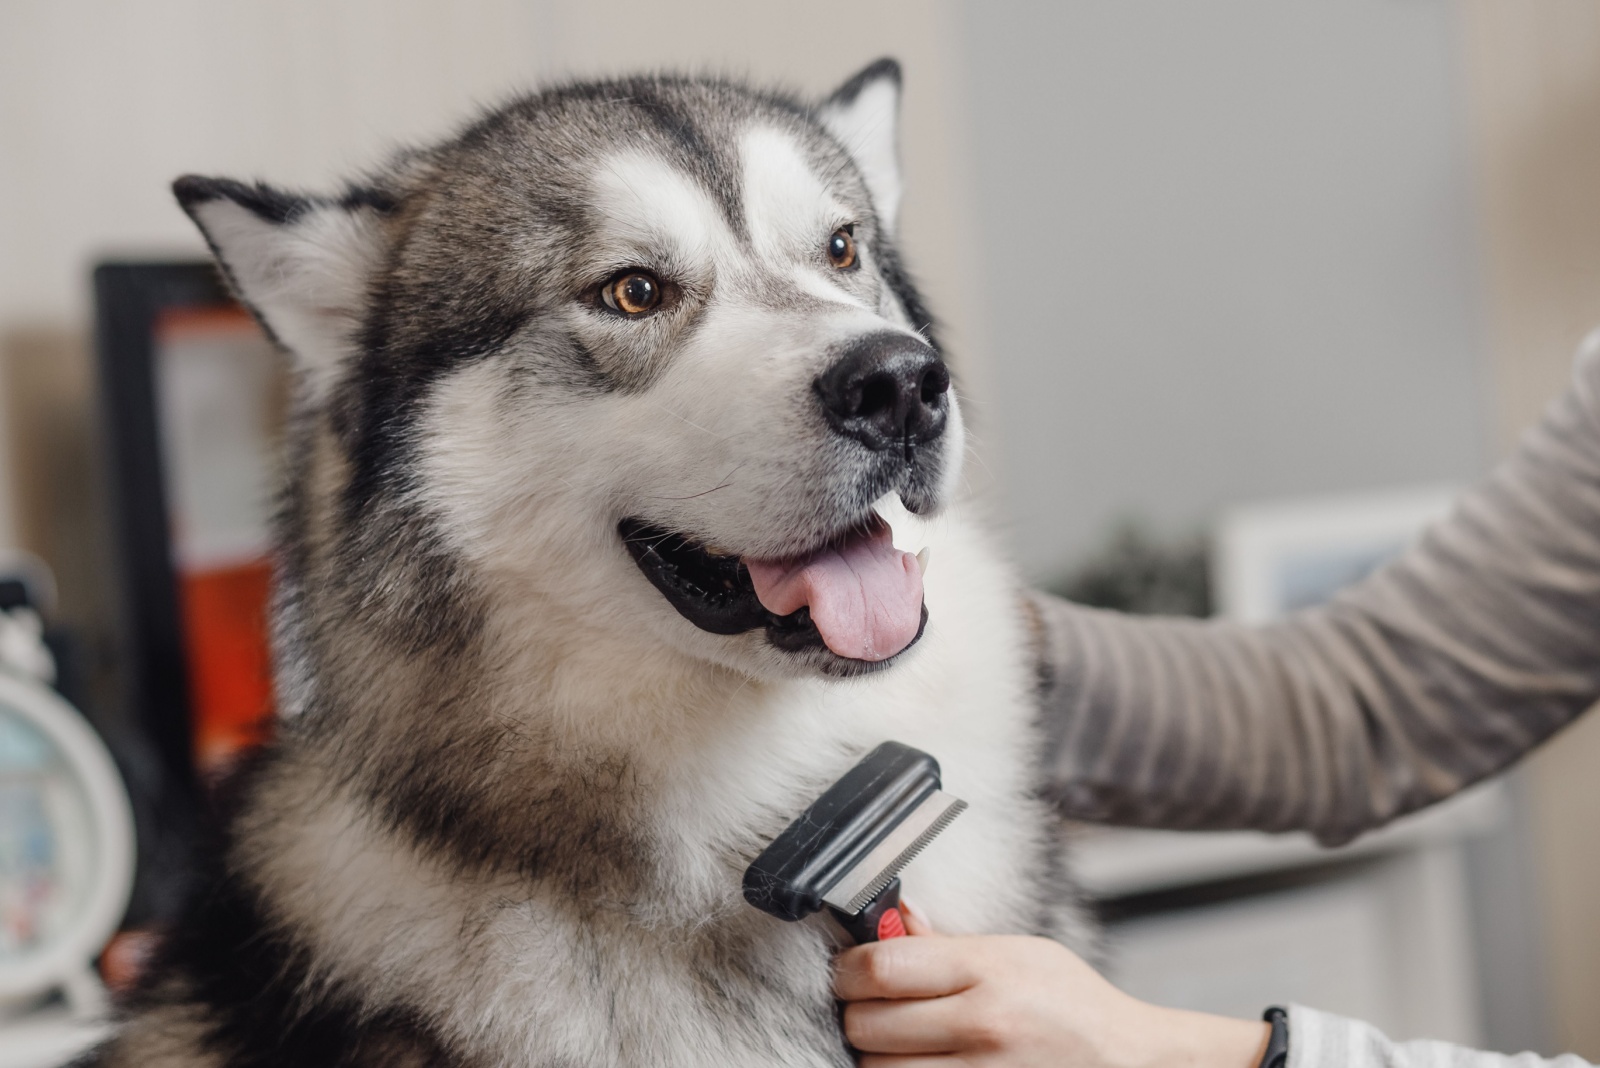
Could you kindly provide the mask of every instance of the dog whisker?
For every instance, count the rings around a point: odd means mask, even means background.
[[[724,482],[709,489],[692,494],[679,496],[665,496],[657,495],[648,497],[647,499],[658,500],[674,500],[679,501],[699,498],[729,487],[733,484],[729,482]]]
[[[664,403],[657,400],[647,398],[647,402],[652,404],[673,417],[678,419],[692,427],[705,433],[719,440],[726,440],[726,436],[717,433],[697,423],[673,409]]]
[[[703,497],[715,492],[728,488],[733,485],[733,475],[745,466],[747,462],[741,462],[723,478],[719,484],[708,489],[696,493],[680,496],[657,495],[646,498],[656,500],[689,500]]]

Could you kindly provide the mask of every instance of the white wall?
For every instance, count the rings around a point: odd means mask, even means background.
[[[1287,4],[1279,0],[1119,0],[1115,3],[1014,0],[966,6],[981,233],[996,398],[1004,405],[1003,478],[1015,545],[1030,576],[1048,578],[1086,551],[1119,516],[1136,514],[1171,529],[1200,527],[1218,506],[1249,499],[1467,479],[1485,457],[1484,342],[1455,7],[1446,0],[1362,0]]]

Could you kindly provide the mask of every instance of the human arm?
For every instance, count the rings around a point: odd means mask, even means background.
[[[1573,384],[1512,456],[1399,560],[1325,605],[1268,625],[1126,617],[1035,594],[1030,599],[1039,641],[1041,702],[1050,742],[1043,769],[1052,796],[1067,815],[1093,821],[1178,828],[1308,829],[1334,843],[1456,792],[1506,766],[1600,699],[1600,341],[1591,338],[1578,362]]]
[[[943,937],[927,935],[866,944],[845,951],[836,964],[835,991],[846,1004],[843,1020],[846,1037],[860,1053],[860,1068],[929,1068],[936,1064],[997,1068],[1056,1068],[1062,1064],[1093,1068],[1256,1068],[1268,1038],[1264,1024],[1153,1006],[1123,994],[1062,945],[1042,938],[1014,936]]]
[[[1042,938],[926,935],[856,946],[839,956],[834,987],[845,1004],[844,1029],[864,1068],[931,1068],[935,1065],[1001,1068],[1256,1068],[1267,1045],[1265,1024],[1151,1005],[1121,992],[1063,946]],[[1290,1007],[1288,1068],[1594,1068],[1572,1054],[1546,1059],[1527,1052],[1513,1056],[1467,1049],[1441,1042],[1393,1042],[1371,1025],[1298,1006]]]

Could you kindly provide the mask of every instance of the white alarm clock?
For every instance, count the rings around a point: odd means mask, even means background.
[[[55,667],[43,643],[40,616],[29,606],[0,611],[0,1068],[53,1064],[93,1041],[104,1026],[105,995],[93,963],[121,922],[131,890],[135,859],[132,810],[122,780],[104,744],[80,714],[51,688]],[[41,564],[0,553],[0,578],[15,579],[20,571],[35,603],[48,592],[48,573],[39,579]]]

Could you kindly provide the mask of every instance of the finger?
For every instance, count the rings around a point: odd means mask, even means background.
[[[969,939],[940,938],[900,938],[857,946],[845,951],[835,960],[835,994],[845,1001],[938,997],[969,988],[976,980],[970,957],[974,950]]]
[[[895,1054],[944,1054],[963,1048],[957,1033],[963,1008],[958,997],[915,1000],[853,1002],[845,1006],[843,1023],[846,1037],[855,1048],[863,1052]]]
[[[922,913],[914,908],[909,901],[902,899],[899,906],[907,933],[914,936],[928,936],[936,933],[932,925]]]
[[[966,1068],[970,1063],[958,1055],[913,1055],[865,1054],[858,1058],[859,1068]]]

